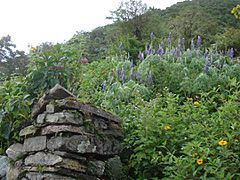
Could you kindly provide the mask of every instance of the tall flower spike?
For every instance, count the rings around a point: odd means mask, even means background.
[[[119,47],[122,52],[123,47],[123,43],[121,41]]]
[[[168,48],[171,48],[172,36],[171,32],[169,32],[168,41],[170,47]]]
[[[150,40],[152,41],[154,36],[153,32],[151,32],[150,35]]]
[[[204,58],[206,59],[208,55],[208,51],[207,48],[204,54]]]
[[[183,37],[182,39],[183,51],[185,51],[185,38]]]
[[[206,60],[204,70],[205,73],[207,74],[209,70],[209,63],[207,59]]]
[[[148,74],[147,82],[149,86],[153,84],[152,75],[151,74],[151,70]]]
[[[144,55],[140,50],[138,54],[138,59],[142,60],[143,62],[144,58]]]
[[[178,49],[181,50],[181,40],[182,39],[178,38]]]
[[[134,67],[134,63],[132,59],[130,67],[133,68]]]
[[[190,48],[192,52],[194,49],[194,39],[192,39],[191,41]]]
[[[102,84],[102,89],[105,93],[106,89],[106,82],[105,80]]]
[[[213,61],[213,55],[211,50],[210,52],[210,65],[212,65]]]
[[[229,56],[232,60],[234,56],[234,49],[232,47],[229,51]]]
[[[118,67],[116,70],[116,74],[118,78],[119,77],[121,76],[121,73]]]
[[[200,36],[201,35],[198,35],[197,40],[197,47],[200,48],[202,40]]]
[[[125,77],[125,72],[123,67],[122,66],[121,77],[123,82],[125,82],[126,78]]]
[[[130,75],[130,80],[133,80],[134,78],[134,73],[133,68],[131,68]]]

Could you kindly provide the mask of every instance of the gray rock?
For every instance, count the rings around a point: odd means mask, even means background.
[[[65,112],[61,112],[59,113],[51,114],[47,114],[46,118],[46,122],[58,124],[63,124],[63,123],[67,124],[71,124],[82,125],[83,123],[83,118],[81,114],[80,113],[76,114]]]
[[[57,165],[58,166],[62,168],[64,168],[69,170],[73,170],[79,172],[85,173],[87,168],[86,166],[80,163],[78,163],[80,162],[76,160],[66,159],[64,158],[62,162]]]
[[[30,152],[33,151],[40,151],[45,149],[46,147],[46,136],[39,136],[30,138],[24,140],[24,144],[23,147],[24,151]]]
[[[50,90],[48,94],[49,97],[47,98],[54,99],[64,99],[68,97],[72,97],[70,98],[76,99],[76,96],[74,95],[66,89],[65,88],[58,84],[57,84],[51,89]]]
[[[109,159],[106,163],[106,168],[105,172],[108,177],[111,177],[108,179],[119,180],[127,180],[127,178],[125,174],[124,175],[123,166],[119,156],[115,156],[115,157]]]
[[[68,125],[51,125],[47,126],[43,128],[42,127],[41,134],[44,135],[57,133],[64,132],[69,132],[81,134],[86,134],[83,127],[79,127]]]
[[[53,137],[49,140],[48,140],[47,144],[47,148],[52,151],[57,150],[55,149],[59,150],[65,145],[67,138],[61,137]]]
[[[0,178],[2,178],[6,176],[7,167],[8,161],[6,156],[0,156]]]
[[[11,145],[6,151],[6,153],[10,159],[14,160],[15,161],[19,158],[23,156],[24,154],[25,156],[24,148],[23,150],[23,145],[19,143],[18,143]]]
[[[49,113],[50,113],[50,114],[55,112],[55,109],[54,105],[50,104],[46,105],[46,112]]]
[[[54,174],[46,173],[44,173],[30,172],[26,174],[26,176],[28,179],[35,180],[77,180],[74,178],[68,177]]]
[[[24,136],[33,135],[37,132],[37,128],[35,126],[31,125],[26,127],[20,131],[19,136]]]
[[[37,117],[36,122],[39,124],[43,124],[45,121],[46,114],[39,114]]]
[[[63,161],[63,158],[57,155],[51,154],[49,153],[39,152],[33,155],[31,155],[25,158],[25,165],[35,165],[52,166]]]
[[[105,170],[105,163],[102,161],[89,161],[88,166],[87,173],[91,175],[94,175],[99,177],[103,175]]]
[[[15,165],[9,165],[7,168],[7,180],[17,180],[19,176],[22,172],[23,171],[21,167],[23,163],[22,160],[18,160],[20,161],[17,161],[13,164]]]

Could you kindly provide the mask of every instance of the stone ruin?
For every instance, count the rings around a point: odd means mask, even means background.
[[[78,102],[75,96],[59,85],[57,85],[45,94],[34,107],[31,114],[32,120],[31,124],[21,130],[19,135],[24,138],[24,142],[11,145],[6,152],[10,161],[7,172],[7,179],[12,180],[78,180],[123,179],[122,166],[119,155],[121,152],[121,142],[123,137],[120,125],[120,120],[111,114],[95,107],[91,105]]]

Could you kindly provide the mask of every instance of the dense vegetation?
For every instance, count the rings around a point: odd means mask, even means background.
[[[121,159],[125,164],[125,173],[128,179],[240,179],[240,173],[240,121],[240,65],[236,56],[240,41],[237,41],[240,24],[230,13],[238,1],[198,0],[179,3],[163,11],[154,9],[144,12],[137,16],[144,16],[149,18],[142,28],[141,36],[124,28],[133,27],[134,18],[117,20],[114,24],[96,29],[89,33],[81,32],[64,44],[54,44],[44,43],[36,48],[32,48],[25,61],[28,66],[13,74],[6,71],[1,71],[4,75],[1,80],[0,89],[0,132],[1,152],[4,153],[5,149],[12,143],[19,140],[18,132],[22,125],[28,121],[32,105],[45,91],[59,83],[77,95],[79,100],[90,103],[114,113],[121,118],[125,135],[124,144],[125,149]],[[186,23],[194,23],[190,34],[180,27],[188,27]],[[14,53],[1,64],[5,64],[16,60]],[[79,60],[82,55],[90,57],[91,63],[84,62]],[[6,47],[14,45],[9,38],[3,41]],[[5,48],[2,54],[9,55],[10,48]],[[214,42],[224,41],[222,48]],[[122,36],[113,39],[115,31]],[[209,27],[210,21],[219,28]],[[139,21],[145,21],[144,17],[141,17]],[[207,18],[209,21],[201,21]],[[7,70],[6,66],[2,66]]]

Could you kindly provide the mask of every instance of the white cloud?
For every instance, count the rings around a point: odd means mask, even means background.
[[[104,19],[110,15],[110,10],[115,10],[121,0],[49,0],[0,0],[1,9],[0,14],[1,20],[0,37],[10,34],[13,40],[17,45],[18,48],[26,50],[28,45],[36,45],[42,42],[62,42],[71,38],[74,33],[82,30],[89,31],[99,26],[103,26],[111,21]],[[142,0],[152,7],[163,9],[181,0]]]

